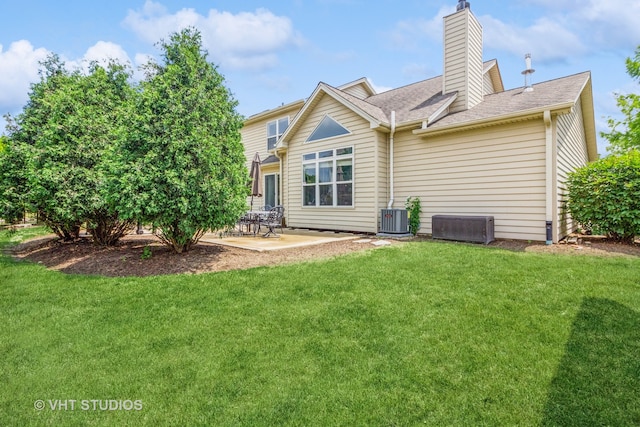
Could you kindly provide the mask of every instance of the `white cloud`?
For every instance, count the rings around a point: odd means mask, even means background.
[[[370,79],[369,78],[369,82],[376,92],[378,94],[388,91],[394,88],[391,87],[378,85]]]
[[[88,49],[84,56],[84,60],[89,62],[94,61],[101,63],[107,62],[109,60],[115,60],[125,64],[127,63],[131,65],[131,61],[125,50],[119,45],[110,42],[100,41]]]
[[[254,12],[242,12],[237,14],[211,9],[206,17],[198,13],[193,9],[185,8],[171,15],[162,4],[147,0],[141,11],[130,10],[124,21],[125,25],[131,29],[144,40],[152,44],[167,38],[170,34],[190,26],[196,27],[202,34],[203,44],[214,62],[223,66],[242,69],[267,69],[275,66],[278,61],[278,52],[284,49],[302,45],[302,38],[294,29],[291,21],[287,17],[277,16],[266,9],[258,9]]]
[[[634,50],[640,38],[640,2],[624,0],[610,0],[606,1],[586,0],[579,2],[572,0],[520,0],[515,7],[530,11],[531,21],[527,23],[503,20],[495,16],[485,15],[477,17],[483,25],[485,47],[492,48],[519,55],[530,52],[538,62],[555,62],[590,54],[601,49],[617,49]],[[422,47],[427,39],[437,43],[442,40],[442,17],[455,12],[454,6],[441,7],[432,19],[416,19],[400,21],[388,35],[395,47],[407,50],[414,50]]]
[[[9,112],[13,112],[23,106],[27,102],[30,84],[39,81],[38,71],[40,66],[39,62],[45,59],[49,52],[43,48],[34,49],[30,42],[24,40],[20,40],[12,43],[5,52],[0,44],[0,115]]]
[[[124,65],[129,65],[132,69],[134,65],[125,50],[120,45],[110,42],[100,41],[88,48],[84,55],[78,59],[72,59],[64,58],[65,62],[66,68],[70,70],[75,70],[77,69],[87,73],[89,69],[89,66],[93,61],[105,67],[109,61],[114,60]]]
[[[478,19],[482,22],[484,33],[484,43],[486,47],[502,50],[517,55],[524,55],[524,53],[531,53],[536,61],[544,62],[549,61],[559,61],[585,53],[587,49],[581,40],[564,26],[547,18],[540,18],[532,25],[525,28],[507,24],[490,16],[483,16]]]
[[[634,49],[640,39],[640,22],[638,18],[640,14],[640,2],[625,0],[586,0],[578,2],[574,0],[527,0],[519,2],[526,8],[537,7],[543,7],[542,11],[538,10],[538,14],[545,16],[544,20],[552,23],[555,31],[549,34],[541,33],[541,40],[551,44],[559,42],[565,44],[563,40],[556,37],[563,34],[556,29],[562,26],[566,34],[571,34],[574,39],[580,39],[585,52],[603,49]]]
[[[29,41],[21,40],[12,43],[6,52],[0,44],[0,116],[6,113],[16,114],[27,102],[31,84],[39,81],[40,62],[46,59],[50,52],[44,48],[35,49]],[[114,59],[124,64],[129,64],[133,67],[131,60],[123,48],[115,43],[100,41],[86,51],[82,58],[76,59],[61,58],[65,61],[67,70],[81,69],[87,72],[89,64],[93,61],[104,64],[110,59]],[[136,56],[136,65],[147,58],[143,56]],[[0,133],[4,127],[4,120],[0,120]]]
[[[568,14],[570,19],[575,22],[584,31],[587,38],[595,43],[600,47],[610,47],[635,48],[640,36],[640,3],[634,1],[620,0],[595,1],[591,0],[572,8]]]

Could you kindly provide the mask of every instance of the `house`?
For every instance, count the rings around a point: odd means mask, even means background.
[[[466,2],[460,1],[456,12],[444,18],[444,66],[443,75],[377,94],[365,78],[337,87],[320,82],[309,97],[247,118],[242,133],[248,167],[256,152],[262,157],[265,204],[285,206],[286,225],[293,227],[376,233],[380,231],[382,210],[388,208],[403,208],[407,197],[419,197],[422,207],[420,233],[432,234],[432,215],[481,215],[493,217],[496,238],[556,242],[576,228],[565,209],[566,190],[564,185],[568,172],[598,158],[590,71],[505,91],[497,60],[484,61],[482,57],[482,28]]]

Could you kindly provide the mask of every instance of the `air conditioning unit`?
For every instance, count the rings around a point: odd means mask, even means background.
[[[487,244],[495,240],[494,235],[494,216],[463,216],[441,215],[436,215],[432,217],[432,238],[437,239],[450,240],[482,243]]]
[[[404,234],[408,233],[409,228],[408,217],[408,213],[406,209],[382,209],[381,214],[380,233],[397,234]]]

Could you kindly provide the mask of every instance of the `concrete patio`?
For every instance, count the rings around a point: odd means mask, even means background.
[[[364,236],[354,234],[329,231],[320,231],[301,229],[288,229],[284,228],[284,233],[278,233],[277,237],[270,236],[265,238],[261,234],[227,237],[221,237],[217,234],[209,233],[202,237],[201,242],[223,245],[261,252],[307,246],[343,240],[353,240],[362,238]]]

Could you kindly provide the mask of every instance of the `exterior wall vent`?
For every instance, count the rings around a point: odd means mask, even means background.
[[[404,234],[408,233],[408,213],[406,209],[381,209],[381,218],[380,231],[381,233],[396,234]]]
[[[494,216],[463,216],[441,215],[436,215],[432,217],[432,238],[437,239],[483,243],[487,244],[495,240],[494,235]]]

